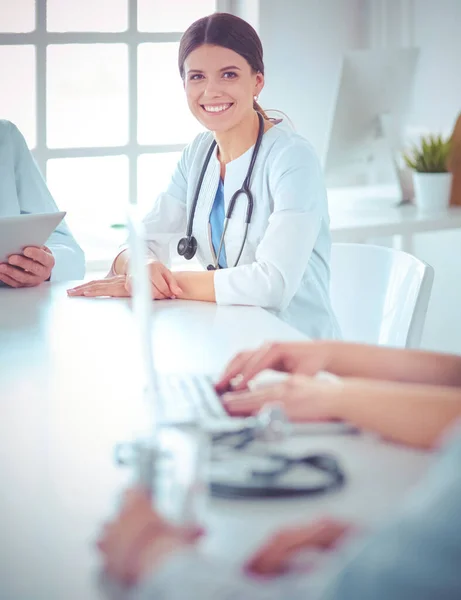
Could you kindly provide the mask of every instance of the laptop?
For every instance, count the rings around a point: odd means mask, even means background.
[[[232,417],[225,410],[210,378],[202,374],[165,374],[158,371],[155,364],[155,357],[152,344],[152,310],[155,310],[155,303],[152,299],[148,269],[146,263],[147,249],[145,228],[137,206],[131,205],[128,212],[128,238],[130,254],[130,270],[132,289],[132,299],[133,313],[140,340],[147,399],[153,423],[177,425],[196,425],[209,431],[233,431],[255,421],[251,418]],[[351,425],[340,422],[313,422],[296,424],[292,432],[322,434],[351,432]],[[327,378],[334,384],[339,378],[327,373],[319,373],[318,377]]]
[[[159,373],[156,368],[152,340],[152,310],[155,310],[155,303],[152,299],[148,269],[146,265],[147,245],[144,225],[137,207],[133,205],[128,210],[128,238],[130,254],[130,273],[131,277],[133,314],[138,332],[138,338],[142,345],[141,352],[145,377],[146,393],[153,419],[160,424],[193,424],[212,429],[227,429],[240,426],[245,419],[233,419],[225,410],[210,378],[204,375]]]

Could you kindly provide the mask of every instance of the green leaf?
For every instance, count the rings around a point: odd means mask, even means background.
[[[432,134],[422,137],[418,146],[414,146],[407,152],[402,153],[405,162],[408,167],[419,172],[435,173],[446,172],[448,159],[451,148],[451,138],[443,139],[442,134]]]

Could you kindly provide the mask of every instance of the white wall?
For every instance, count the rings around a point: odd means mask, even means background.
[[[415,102],[408,121],[410,126],[437,131],[449,131],[453,126],[456,116],[461,110],[461,0],[413,0],[413,41],[421,50],[420,60],[415,83]],[[423,341],[423,347],[461,353],[461,231],[436,234],[429,234],[418,236],[414,252],[435,267],[435,283]]]
[[[363,17],[361,0],[261,0],[259,10],[259,32],[264,46],[266,75],[266,86],[260,98],[263,108],[277,108],[287,113],[293,121],[297,130],[311,141],[319,154],[323,155],[327,138],[327,128],[333,108],[342,55],[345,50],[361,47],[363,43]]]
[[[420,56],[415,79],[413,104],[408,119],[409,130],[425,130],[451,132],[456,116],[461,110],[461,67],[460,63],[461,49],[461,0],[369,0],[364,0],[368,16],[368,25],[366,35],[367,44],[372,47],[416,46],[420,48]]]
[[[311,140],[319,154],[323,155],[327,137],[327,128],[333,104],[342,51],[349,49],[371,46],[380,47],[416,44],[422,50],[415,83],[415,99],[408,121],[409,128],[417,129],[446,130],[452,127],[457,113],[461,111],[461,0],[259,0],[259,31],[264,45],[266,70],[266,87],[260,99],[264,108],[280,108],[292,118],[299,132]],[[446,232],[438,234],[426,234],[416,237],[415,254],[433,265],[436,272],[433,294],[422,344],[424,348],[461,353],[461,232]],[[258,0],[245,0],[244,5]]]
[[[368,43],[373,46],[399,46],[414,45],[420,48],[420,56],[415,81],[412,107],[408,116],[407,124],[409,132],[450,132],[461,109],[461,0],[391,0],[367,0],[369,11]],[[414,251],[416,255],[433,266],[435,270],[435,280],[422,343],[423,348],[461,353],[461,232],[453,231],[434,234],[416,235]]]
[[[412,37],[415,44],[420,47],[420,59],[415,82],[415,99],[408,123],[414,127],[423,126],[434,131],[451,131],[457,114],[461,112],[461,0],[413,0],[413,18]]]

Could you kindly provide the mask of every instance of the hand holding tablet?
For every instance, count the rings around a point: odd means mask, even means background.
[[[0,218],[0,281],[11,287],[31,287],[36,286],[50,278],[55,262],[54,256],[48,248],[42,245],[65,216],[64,212],[48,214],[24,215]]]

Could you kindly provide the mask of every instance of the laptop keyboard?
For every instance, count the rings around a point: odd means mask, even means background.
[[[174,423],[190,423],[214,420],[231,419],[223,407],[210,379],[203,375],[184,375],[158,374],[156,380],[159,403],[162,415],[161,420]]]

